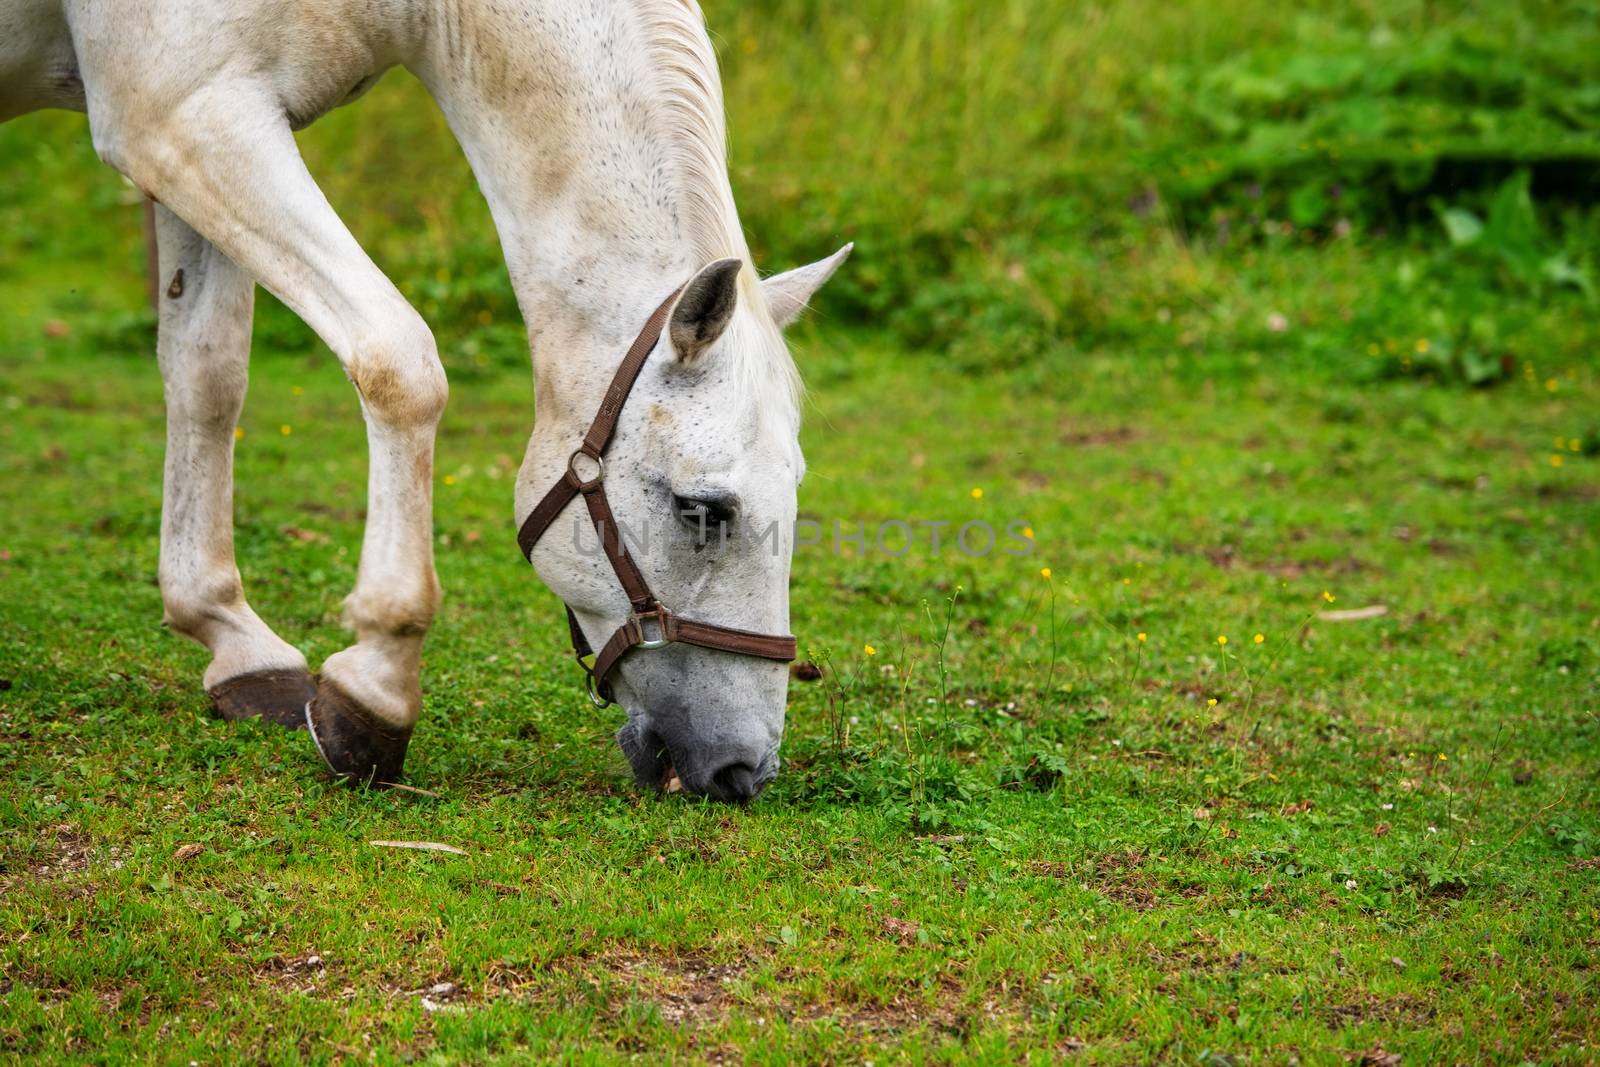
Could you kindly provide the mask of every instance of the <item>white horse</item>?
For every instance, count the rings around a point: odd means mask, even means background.
[[[158,353],[169,415],[159,576],[167,624],[212,652],[203,682],[223,716],[259,715],[294,726],[309,721],[331,770],[357,778],[393,778],[421,710],[420,651],[440,597],[431,544],[433,448],[448,389],[431,330],[343,226],[303,164],[291,132],[366,91],[389,66],[404,65],[428,87],[464,149],[493,214],[528,331],[536,382],[536,422],[516,484],[518,523],[564,470],[627,346],[662,299],[687,281],[605,452],[607,495],[621,524],[652,534],[640,565],[656,595],[683,615],[769,633],[787,633],[792,529],[801,474],[796,373],[780,332],[850,252],[761,281],[752,266],[728,182],[720,78],[695,0],[328,0],[283,5],[262,0],[0,0],[0,121],[46,106],[86,111],[97,154],[156,201],[161,297]],[[247,605],[232,546],[232,443],[245,394],[254,285],[259,282],[305,320],[334,352],[360,396],[370,447],[368,515],[356,584],[344,605],[357,642],[325,660],[319,675]],[[626,658],[610,682],[629,719],[617,735],[639,781],[658,786],[670,765],[688,789],[730,801],[752,798],[776,773],[788,678],[781,663],[681,644]],[[575,534],[579,506],[532,553],[538,574],[570,607],[595,648],[630,618],[630,604],[605,558]],[[784,532],[779,551],[764,537],[735,537],[712,553],[694,527],[709,518],[737,530]]]

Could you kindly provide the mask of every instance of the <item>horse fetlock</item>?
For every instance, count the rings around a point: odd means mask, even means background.
[[[344,601],[344,620],[363,641],[388,637],[420,641],[430,627],[442,595],[442,588],[433,570],[430,566],[425,574],[412,581],[391,581],[380,586],[375,583],[362,583]]]
[[[163,601],[163,624],[176,631],[206,644],[208,634],[220,624],[224,624],[243,607],[243,591],[240,576],[235,568],[204,574],[184,574],[181,578],[163,569],[159,578]]]

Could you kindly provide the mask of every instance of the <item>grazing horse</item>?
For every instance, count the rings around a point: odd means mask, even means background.
[[[46,106],[86,111],[97,155],[154,199],[161,276],[158,354],[169,414],[159,573],[166,623],[211,651],[203,682],[220,714],[307,725],[331,771],[356,780],[394,781],[421,708],[420,651],[440,598],[431,545],[434,437],[449,391],[432,332],[342,224],[303,164],[291,132],[363,93],[394,64],[413,71],[440,106],[488,201],[528,333],[536,385],[536,421],[515,486],[519,525],[552,499],[563,511],[529,553],[540,578],[568,605],[575,647],[603,649],[608,641],[660,650],[621,657],[599,689],[628,713],[617,738],[640,782],[658,786],[670,772],[691,791],[733,801],[750,799],[776,775],[786,699],[785,656],[693,636],[694,630],[786,636],[793,522],[804,463],[798,444],[798,379],[781,333],[849,252],[762,281],[752,265],[728,182],[720,77],[695,0],[226,0],[0,0],[0,121]],[[344,606],[356,643],[326,659],[318,674],[248,606],[232,551],[232,444],[244,398],[255,283],[275,294],[327,343],[359,394],[370,446],[368,513],[356,583]],[[646,535],[633,573],[648,583],[643,606],[606,540],[608,519]],[[636,375],[619,409],[601,406],[627,351]],[[574,450],[610,410],[607,441]],[[595,551],[594,517],[607,552]],[[723,535],[708,546],[708,521]]]

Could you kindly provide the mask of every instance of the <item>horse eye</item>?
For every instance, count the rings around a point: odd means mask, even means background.
[[[673,494],[673,507],[678,518],[704,541],[720,528],[732,523],[736,514],[736,506],[732,500],[725,498],[695,498]]]

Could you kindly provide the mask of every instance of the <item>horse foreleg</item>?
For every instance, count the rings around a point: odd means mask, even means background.
[[[344,227],[304,166],[275,94],[248,78],[194,87],[162,109],[124,116],[115,110],[115,101],[148,98],[148,93],[105,94],[107,111],[90,119],[100,154],[165,205],[302,317],[333,350],[360,395],[370,448],[368,514],[356,586],[344,605],[358,642],[325,661],[306,717],[320,752],[333,772],[359,780],[396,780],[421,706],[419,673],[422,643],[440,598],[432,554],[432,464],[435,433],[447,396],[447,384],[430,330]]]
[[[257,715],[286,726],[304,726],[305,708],[315,691],[304,656],[265,625],[245,600],[233,550],[232,496],[235,429],[245,396],[255,281],[164,207],[155,211],[160,278],[158,356],[164,383],[168,421],[160,557],[160,582],[167,625],[206,646],[213,655],[203,680],[219,715],[230,720]]]

